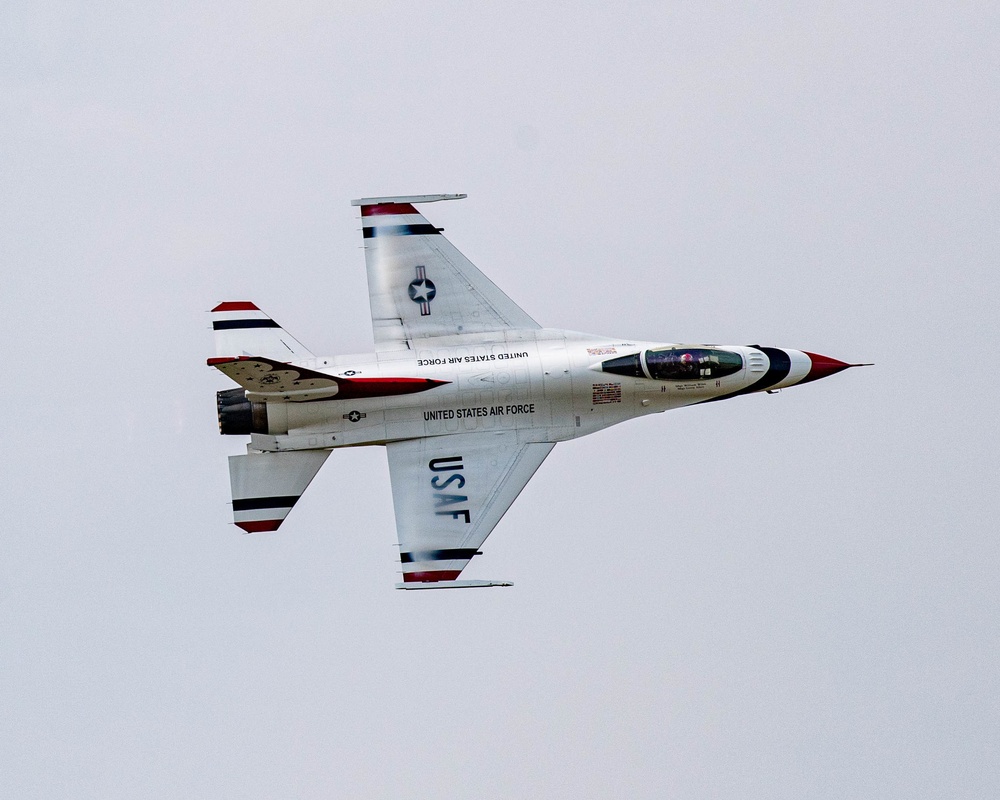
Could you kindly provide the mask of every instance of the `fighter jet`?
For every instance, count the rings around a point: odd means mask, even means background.
[[[448,241],[415,207],[420,204],[464,198],[464,194],[361,198],[351,203],[360,208],[375,349],[367,355],[316,356],[250,301],[224,302],[211,309],[217,356],[207,361],[239,385],[216,394],[220,433],[250,438],[246,454],[229,457],[234,522],[246,533],[276,532],[333,450],[369,444],[386,447],[400,554],[403,589],[456,588],[511,585],[503,581],[458,579],[462,572],[555,445],[634,418],[682,407],[804,384],[858,365],[800,350],[754,345],[687,344],[637,341],[541,327]]]

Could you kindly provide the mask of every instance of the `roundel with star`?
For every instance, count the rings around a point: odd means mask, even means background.
[[[429,279],[425,277],[413,280],[408,287],[409,298],[417,303],[428,303],[433,300],[436,294],[436,288],[433,282]]]
[[[409,283],[408,288],[408,293],[411,300],[419,305],[421,316],[427,316],[431,314],[431,302],[436,295],[436,288],[434,284],[426,275],[426,268],[422,265],[418,265],[415,269],[416,274],[414,280]]]

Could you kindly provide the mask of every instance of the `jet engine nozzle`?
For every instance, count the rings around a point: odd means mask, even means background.
[[[246,399],[246,392],[242,387],[217,392],[217,405],[219,429],[222,435],[248,435],[252,433],[267,433],[268,428],[266,403],[260,403],[252,402]]]

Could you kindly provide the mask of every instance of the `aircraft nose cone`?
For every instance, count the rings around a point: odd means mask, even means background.
[[[800,383],[804,383],[827,377],[854,366],[862,366],[855,364],[851,364],[829,357],[803,351],[810,359],[812,363],[809,373]]]

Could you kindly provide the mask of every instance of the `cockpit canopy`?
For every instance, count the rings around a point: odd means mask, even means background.
[[[602,371],[626,376],[651,378],[655,380],[708,380],[733,374],[743,369],[743,358],[737,353],[718,349],[677,347],[651,350],[604,361],[601,367]]]

